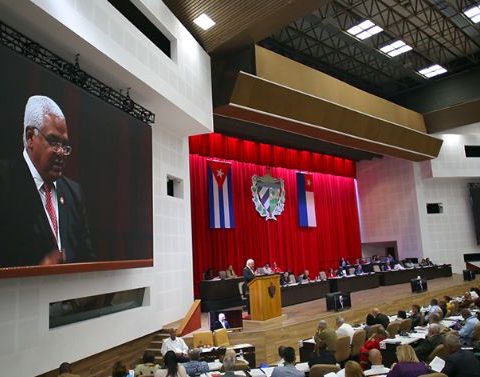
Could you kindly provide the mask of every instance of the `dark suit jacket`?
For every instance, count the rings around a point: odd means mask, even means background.
[[[427,360],[430,354],[438,345],[443,344],[444,336],[443,334],[438,334],[433,336],[425,338],[421,343],[414,348],[416,354],[420,361],[429,361],[431,360]]]
[[[0,247],[2,251],[0,255],[0,267],[23,266],[31,266],[38,265],[45,255],[58,248],[37,189],[26,162],[22,159],[18,161],[0,161]],[[78,184],[64,176],[57,180],[57,192],[59,216],[59,229],[62,246],[65,250],[68,263],[90,261],[95,259],[92,251],[89,231],[86,219],[86,213],[81,190]]]
[[[336,364],[336,360],[334,354],[334,352],[325,350],[325,351],[319,353],[313,352],[310,356],[308,362],[308,364],[310,368],[314,365],[319,364]]]
[[[444,367],[441,372],[445,374],[450,377],[480,377],[480,362],[471,351],[465,350],[459,350],[451,354],[445,359],[446,363]]]
[[[243,290],[244,294],[247,294],[249,291],[248,287],[248,283],[255,278],[255,274],[251,271],[251,269],[246,266],[245,266],[243,270],[243,275],[244,281]]]

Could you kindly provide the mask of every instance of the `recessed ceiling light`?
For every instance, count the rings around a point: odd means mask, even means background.
[[[193,22],[204,30],[208,30],[210,28],[215,25],[215,23],[209,16],[204,13],[203,13],[195,19],[194,20]]]
[[[429,67],[419,70],[418,72],[424,76],[428,78],[430,78],[447,72],[447,70],[441,66],[437,64],[436,64]]]
[[[464,11],[464,14],[474,23],[476,23],[480,22],[480,6],[474,6]]]
[[[372,36],[384,30],[380,27],[376,25],[371,21],[369,20],[365,20],[359,24],[348,29],[347,30],[348,33],[362,40],[363,40]]]
[[[406,45],[403,41],[399,40],[382,47],[380,50],[391,57],[394,57],[401,54],[406,52],[412,50],[412,46]]]

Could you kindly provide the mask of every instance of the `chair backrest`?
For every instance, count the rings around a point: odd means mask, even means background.
[[[226,279],[227,275],[226,271],[222,270],[220,272],[219,270],[219,275],[220,279]]]
[[[310,369],[309,376],[312,377],[322,377],[326,374],[333,372],[333,373],[337,373],[340,369],[337,365],[329,364],[315,364],[317,365],[313,365]]]
[[[477,341],[480,340],[480,323],[477,323],[472,333],[472,337],[471,335],[473,341]]]
[[[213,335],[214,341],[215,346],[219,347],[220,346],[228,346],[230,345],[230,341],[229,339],[227,330],[224,328],[214,331]]]
[[[213,346],[214,344],[213,336],[211,331],[200,331],[202,332],[197,332],[193,334],[193,344],[194,348],[196,348],[206,346]]]
[[[321,280],[326,280],[327,278],[325,271],[320,271],[319,275]]]
[[[383,326],[380,324],[374,324],[376,325],[368,326],[366,336],[366,338],[370,338],[374,333],[376,333],[379,328]]]
[[[289,283],[293,284],[296,283],[297,283],[295,276],[292,274],[290,274],[289,277]]]
[[[389,338],[395,338],[396,334],[398,334],[400,324],[397,322],[391,322],[387,327],[386,331],[387,331]]]
[[[409,318],[402,320],[399,325],[399,332],[403,332],[403,331],[407,332],[411,330],[412,326],[412,320]]]
[[[366,331],[362,329],[358,329],[360,330],[356,330],[354,334],[352,339],[351,352],[351,357],[357,356],[360,352],[361,347],[362,347],[365,342],[366,338]]]
[[[350,343],[350,337],[348,336],[341,336],[336,339],[335,348],[335,358],[338,363],[342,362],[346,360],[350,357],[351,350]]]
[[[445,360],[448,355],[448,353],[444,345],[442,344],[440,344],[428,355],[427,360],[429,362],[433,360],[436,356],[444,360]]]
[[[380,266],[378,265],[373,265],[373,271],[376,272],[381,272]]]

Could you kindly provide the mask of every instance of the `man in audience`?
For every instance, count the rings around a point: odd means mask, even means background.
[[[472,314],[469,309],[462,309],[461,314],[465,321],[465,322],[464,326],[460,329],[459,334],[462,339],[467,340],[471,340],[473,331],[474,331],[475,327],[479,322],[479,321],[475,314]]]
[[[278,354],[280,358],[279,361],[274,365],[280,366],[284,366],[284,362],[285,362],[283,357],[284,349],[285,351],[285,346],[281,345],[278,348]]]
[[[317,332],[314,336],[316,347],[322,344],[326,344],[326,349],[330,351],[335,351],[335,344],[337,337],[337,335],[335,331],[327,326],[327,324],[324,320],[320,320],[318,324]]]
[[[143,353],[142,363],[137,365],[134,370],[135,376],[149,376],[153,375],[156,371],[156,370],[160,369],[160,365],[156,364],[155,361],[155,356],[153,352],[148,350]]]
[[[235,350],[231,349],[225,349],[225,351],[224,355],[222,359],[221,358],[222,362],[226,359],[231,359],[232,357],[234,361],[234,365],[233,370],[238,371],[246,371],[250,370],[248,362],[244,359],[237,359]],[[222,372],[226,371],[225,370],[223,366],[220,370]]]
[[[291,347],[286,347],[283,354],[285,362],[285,366],[279,366],[275,367],[272,373],[271,377],[304,377],[305,373],[300,371],[295,368],[295,350]]]
[[[200,374],[209,372],[209,367],[207,362],[198,360],[200,359],[201,350],[199,348],[195,348],[189,351],[189,355],[190,361],[183,364],[188,375],[191,377],[199,376]],[[135,369],[135,376],[137,376],[137,373]]]
[[[418,345],[414,349],[417,356],[420,361],[429,362],[428,357],[430,354],[438,345],[443,344],[444,337],[441,333],[441,329],[440,325],[433,323],[435,324],[430,324],[426,338]]]
[[[76,374],[72,374],[72,371],[71,364],[67,362],[63,362],[60,366],[58,371],[59,373],[59,377],[80,377],[80,376]]]
[[[445,336],[445,343],[446,350],[449,354],[445,360],[445,365],[441,372],[445,374],[449,377],[476,377],[480,376],[480,362],[470,350],[461,350],[461,342],[458,336],[452,333]]]
[[[388,316],[380,312],[381,311],[377,308],[373,308],[371,313],[368,314],[366,318],[366,322],[367,326],[373,326],[371,325],[381,324],[385,329],[387,328],[390,321],[389,320]]]
[[[382,356],[381,352],[377,349],[371,349],[369,352],[368,358],[370,363],[371,363],[371,368],[364,371],[364,375],[367,376],[371,376],[387,374],[388,373],[390,369],[384,366],[383,363]]]
[[[332,351],[327,350],[326,345],[325,343],[320,343],[322,344],[316,345],[315,350],[310,356],[308,362],[308,364],[310,368],[314,365],[319,364],[336,364],[336,360],[334,354],[334,352]]]
[[[164,339],[162,344],[161,351],[162,355],[165,355],[168,351],[172,351],[176,354],[178,362],[188,361],[188,347],[182,338],[176,337],[176,329],[172,328],[169,332],[170,336],[169,338]]]
[[[225,371],[224,376],[227,377],[237,376],[238,375],[233,371],[237,370],[236,367],[236,360],[235,353],[233,350],[233,355],[230,353],[226,353],[224,359],[223,357],[223,362],[222,371]]]
[[[350,338],[350,342],[352,341],[354,333],[355,332],[353,328],[350,324],[345,323],[345,319],[341,317],[337,317],[336,320],[336,324],[337,328],[336,333],[337,337],[345,336],[349,336]]]
[[[308,283],[309,281],[309,270],[305,269],[302,273],[300,273],[297,279],[297,282],[300,283]]]

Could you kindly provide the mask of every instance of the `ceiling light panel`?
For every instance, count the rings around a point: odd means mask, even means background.
[[[195,19],[193,21],[194,23],[204,30],[208,30],[209,29],[213,26],[215,25],[215,23],[209,16],[204,13],[203,13]]]
[[[366,39],[376,34],[377,34],[384,30],[369,20],[366,20],[361,23],[348,29],[347,30],[348,33],[362,40]]]
[[[447,70],[443,67],[437,64],[436,64],[429,67],[419,70],[418,72],[424,76],[428,78],[434,77],[435,76],[440,75],[447,72]]]
[[[380,52],[381,51],[391,57],[394,57],[401,54],[406,52],[412,50],[412,46],[406,45],[403,41],[399,40],[394,42],[380,48]]]

